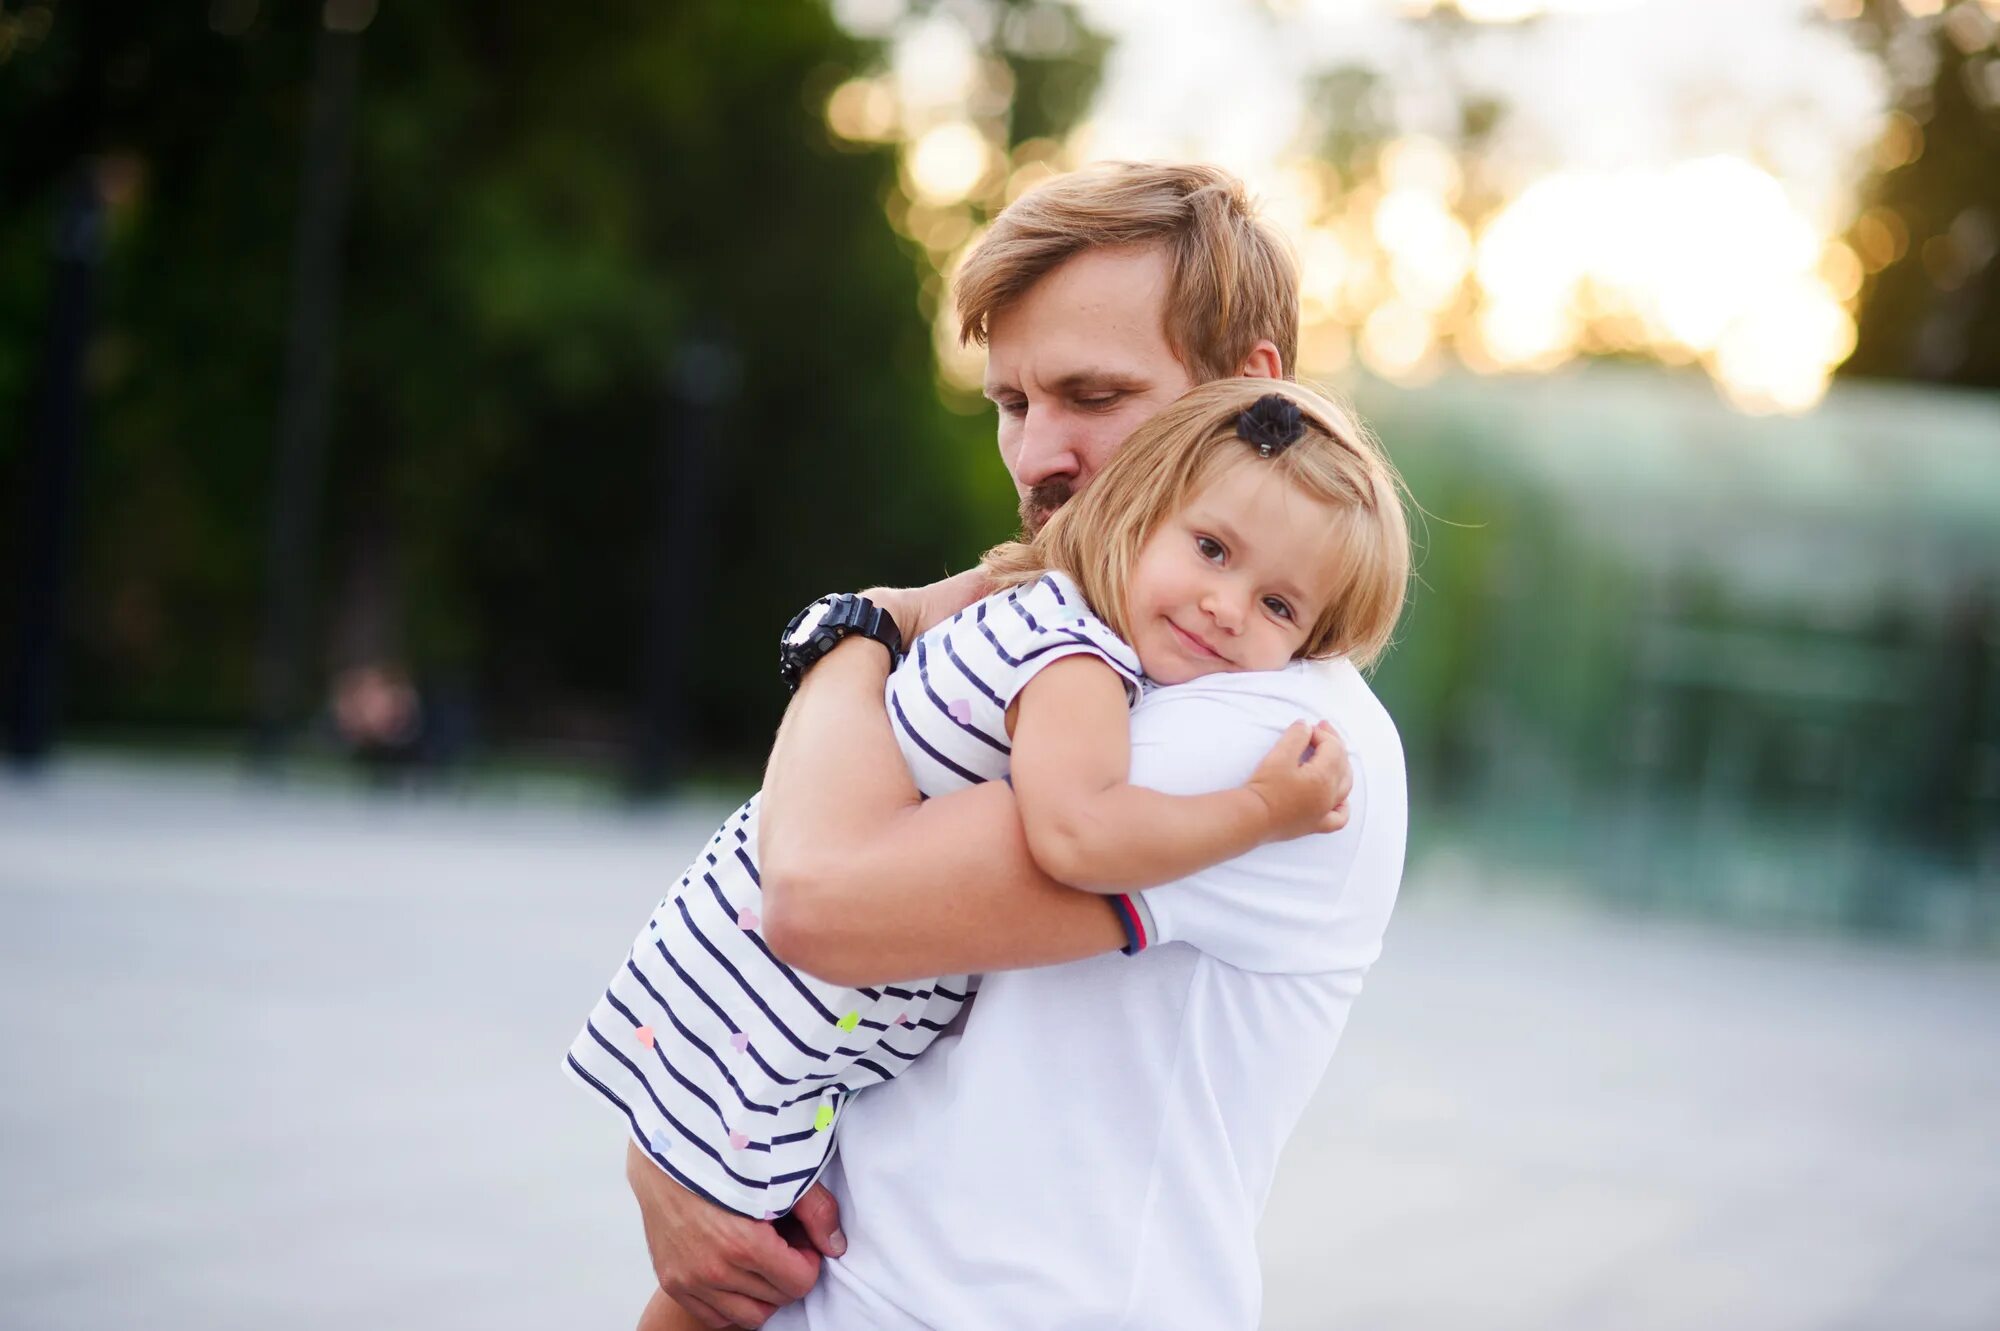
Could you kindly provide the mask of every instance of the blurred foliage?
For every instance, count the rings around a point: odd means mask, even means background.
[[[819,3],[623,2],[588,9],[522,3],[382,5],[362,34],[333,418],[320,541],[318,662],[332,667],[347,619],[386,620],[371,646],[472,691],[497,737],[590,737],[617,744],[638,691],[649,551],[660,516],[660,455],[680,407],[667,386],[688,344],[720,345],[740,367],[740,387],[719,409],[707,495],[715,587],[688,589],[704,613],[679,627],[703,748],[757,751],[782,701],[769,660],[774,633],[797,604],[831,587],[923,579],[967,562],[1011,521],[1012,497],[991,453],[990,421],[953,414],[939,401],[920,293],[925,257],[882,222],[896,167],[888,152],[831,143],[819,115],[828,90],[876,54],[842,33]],[[90,365],[89,446],[68,671],[71,720],[87,726],[242,722],[248,712],[317,6],[222,0],[200,7],[92,1],[41,8],[43,34],[0,62],[0,198],[0,420],[23,422],[40,334],[54,200],[62,181],[87,160],[117,186]],[[1089,79],[1042,72],[1029,128],[1075,113]],[[18,495],[22,434],[0,433],[0,478]]]
[[[641,718],[655,550],[682,477],[663,474],[693,416],[689,374],[718,389],[690,549],[706,566],[670,570],[690,742],[710,758],[755,759],[783,700],[770,659],[775,630],[805,599],[831,588],[920,580],[963,566],[1014,521],[987,414],[939,392],[932,327],[949,255],[1086,111],[1106,48],[1053,0],[988,0],[972,108],[914,108],[877,142],[831,137],[828,98],[849,79],[891,85],[884,47],[841,31],[818,0],[559,6],[333,2],[363,21],[337,331],[336,386],[316,567],[313,697],[354,657],[380,656],[470,702],[486,735],[506,747],[623,758]],[[1600,365],[1559,375],[1359,389],[1419,502],[1420,576],[1395,649],[1374,679],[1407,741],[1420,847],[1470,825],[1482,856],[1568,870],[1618,897],[2000,939],[2000,655],[2000,467],[1991,397],[1845,384],[1811,417],[1756,421],[1730,412],[1700,383]],[[318,4],[0,3],[0,522],[19,512],[58,197],[86,169],[109,194],[110,222],[88,365],[86,474],[67,629],[67,719],[83,731],[243,727],[250,718]],[[1870,215],[1906,234],[1863,291],[1857,374],[2000,384],[1995,118],[1949,25],[1913,29],[1875,2],[1877,41],[1935,45],[1936,62],[1898,95],[1924,146],[1880,177]],[[1394,130],[1384,82],[1361,66],[1327,71],[1308,88],[1306,136],[1352,188]],[[995,159],[968,199],[917,206],[904,152],[939,117],[972,116]],[[1457,138],[1478,145],[1500,112],[1468,101]],[[898,13],[963,15],[977,0],[921,0]]]
[[[1108,40],[1073,22],[1064,26],[1064,41],[1059,48],[1040,55],[1018,44],[1003,48],[1016,87],[1010,113],[1009,138],[1014,142],[1059,138],[1084,117],[1097,90],[1103,60],[1109,49]],[[1018,6],[1031,14],[1034,6]]]
[[[1871,189],[1872,216],[1891,231],[1894,256],[1864,289],[1855,351],[1843,373],[1926,380],[1990,388],[2000,387],[2000,45],[1996,44],[1994,21],[1973,4],[1956,4],[1939,23],[1918,26],[1896,0],[1871,0],[1860,28],[1892,72],[1912,67],[1929,73],[1899,88],[1900,131],[1913,145],[1876,178]]]

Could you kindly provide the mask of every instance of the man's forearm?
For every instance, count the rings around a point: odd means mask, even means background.
[[[809,671],[780,728],[766,775],[759,819],[766,935],[785,960],[835,983],[866,984],[924,976],[1057,963],[1113,950],[1125,941],[1116,915],[1103,898],[1061,885],[1040,872],[1029,853],[1011,791],[998,781],[928,801],[921,800],[895,741],[883,703],[888,661],[879,644],[850,638]]]

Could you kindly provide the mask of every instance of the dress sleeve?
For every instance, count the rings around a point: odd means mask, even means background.
[[[998,704],[1004,709],[1041,670],[1065,657],[1087,654],[1102,660],[1118,674],[1126,688],[1128,705],[1136,702],[1141,692],[1142,671],[1135,652],[1092,612],[1072,583],[1066,586],[1046,574],[1041,579],[980,603],[974,610],[974,630],[1001,665],[1002,682],[996,691]]]

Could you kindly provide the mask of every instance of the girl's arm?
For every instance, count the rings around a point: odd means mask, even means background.
[[[1046,667],[1025,686],[1010,709],[1013,781],[1030,852],[1045,872],[1059,881],[1091,891],[1113,894],[1171,882],[1270,842],[1339,828],[1334,804],[1342,797],[1341,746],[1330,727],[1291,726],[1244,786],[1198,796],[1173,796],[1129,784],[1130,732],[1125,686],[1117,673],[1097,658],[1076,654]]]
[[[1037,866],[1025,843],[1013,790],[996,780],[924,801],[913,783],[884,709],[888,656],[876,642],[855,635],[843,641],[809,672],[784,716],[765,777],[759,827],[764,935],[781,960],[835,984],[869,986],[917,977],[1049,965],[1116,951],[1127,939],[1111,900],[1060,884]]]

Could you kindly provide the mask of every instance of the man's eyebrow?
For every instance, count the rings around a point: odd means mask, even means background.
[[[1143,378],[1128,371],[1100,368],[1085,368],[1062,376],[1054,381],[1053,385],[1058,391],[1073,392],[1080,388],[1133,388],[1143,385]]]
[[[1141,375],[1128,371],[1103,368],[1088,368],[1070,372],[1050,381],[1050,387],[1059,394],[1070,394],[1089,389],[1132,391],[1147,388],[1147,380]],[[995,401],[1001,393],[1013,394],[1021,391],[1016,385],[1009,383],[988,383],[982,386],[983,396]]]

